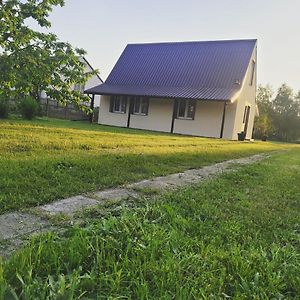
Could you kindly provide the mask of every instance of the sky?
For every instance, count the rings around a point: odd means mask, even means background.
[[[239,39],[258,38],[258,83],[264,85],[268,83],[276,90],[282,83],[286,83],[296,91],[300,89],[300,0],[180,0],[66,0],[65,6],[55,8],[49,17],[52,24],[50,31],[56,34],[61,40],[70,42],[74,46],[82,48],[88,51],[86,57],[93,67],[99,70],[101,78],[105,80],[127,44],[132,43],[178,41],[195,41],[229,39]]]

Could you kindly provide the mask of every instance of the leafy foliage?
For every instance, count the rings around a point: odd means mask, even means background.
[[[26,22],[30,18],[35,20],[42,27],[50,28],[51,24],[47,19],[54,5],[64,6],[64,0],[29,0],[27,1],[15,0],[0,1],[0,46],[1,50],[0,61],[0,89],[2,93],[9,97],[16,99],[23,99],[25,95],[30,95],[36,99],[38,99],[41,92],[44,90],[49,97],[62,103],[71,102],[80,106],[82,102],[89,102],[89,97],[77,91],[73,91],[72,88],[76,83],[84,83],[94,72],[85,73],[85,65],[79,58],[85,54],[84,49],[73,48],[69,43],[61,42],[53,33],[42,33],[31,29]]]
[[[272,126],[273,128],[272,122],[270,117],[271,105],[271,100],[273,93],[272,89],[268,84],[266,87],[260,86],[258,87],[257,96],[257,102],[259,110],[259,115],[260,116],[256,117],[255,124],[255,135],[260,138],[269,135],[272,131]]]
[[[8,100],[7,102],[5,98],[0,96],[0,118],[7,118],[8,116],[9,109],[9,105]]]
[[[28,96],[20,103],[20,111],[23,117],[28,120],[32,120],[37,114],[38,110],[38,103],[32,97]]]
[[[261,137],[265,135],[271,135],[279,140],[288,141],[294,141],[300,138],[300,92],[296,95],[294,95],[293,90],[284,83],[278,90],[278,91],[274,99],[273,96],[273,92],[270,86],[264,87],[260,85],[258,89],[257,100],[260,115],[256,118],[255,129],[255,133],[257,137]]]
[[[300,107],[299,103],[294,96],[291,88],[284,84],[279,88],[277,95],[273,101],[273,115],[272,117],[274,121],[275,127],[275,133],[278,138],[282,140],[288,141],[295,140],[300,137]]]

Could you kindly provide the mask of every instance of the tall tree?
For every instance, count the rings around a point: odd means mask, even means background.
[[[299,116],[300,112],[299,108],[299,104],[293,94],[293,90],[284,83],[278,90],[276,97],[272,103],[273,109],[273,115],[272,117],[276,126],[275,125],[275,130],[276,134],[279,139],[287,141],[291,141],[299,138],[299,130],[300,132],[299,123]]]
[[[267,136],[271,134],[273,130],[273,126],[271,117],[272,113],[272,102],[273,91],[270,85],[266,85],[265,87],[261,85],[259,85],[257,92],[257,99],[256,97],[258,108],[259,114],[260,115],[256,117],[255,122],[255,136],[259,138],[262,138],[263,136]]]
[[[69,43],[61,42],[53,33],[44,33],[34,30],[27,25],[28,18],[35,20],[40,27],[49,28],[51,24],[48,19],[50,13],[55,6],[64,6],[64,0],[0,0],[0,93],[4,94],[8,97],[21,98],[25,95],[30,95],[38,99],[41,91],[45,91],[48,96],[63,103],[71,102],[78,105],[83,102],[89,101],[89,97],[71,89],[77,83],[84,83],[94,72],[86,73],[84,64],[79,58],[85,54],[84,49],[73,48]]]

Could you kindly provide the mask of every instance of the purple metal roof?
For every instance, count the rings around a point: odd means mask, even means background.
[[[256,40],[230,40],[226,41],[190,42],[168,43],[142,44],[128,44],[104,84],[91,88],[85,93],[107,95],[134,95],[154,97],[175,98],[185,98],[211,100],[230,100],[235,93],[240,89],[253,52],[256,44]]]

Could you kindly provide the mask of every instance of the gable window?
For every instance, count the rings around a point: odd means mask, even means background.
[[[255,69],[256,65],[254,60],[252,60],[251,71],[250,85],[252,86],[254,82]]]
[[[186,100],[182,99],[178,101],[177,118],[184,119],[189,119],[193,120],[194,118],[196,106],[196,101],[194,100]]]
[[[133,114],[146,115],[148,114],[149,100],[149,98],[145,97],[133,97]]]
[[[126,113],[127,99],[127,98],[128,97],[124,96],[114,95],[116,96],[111,96],[110,103],[110,112],[117,113]]]

